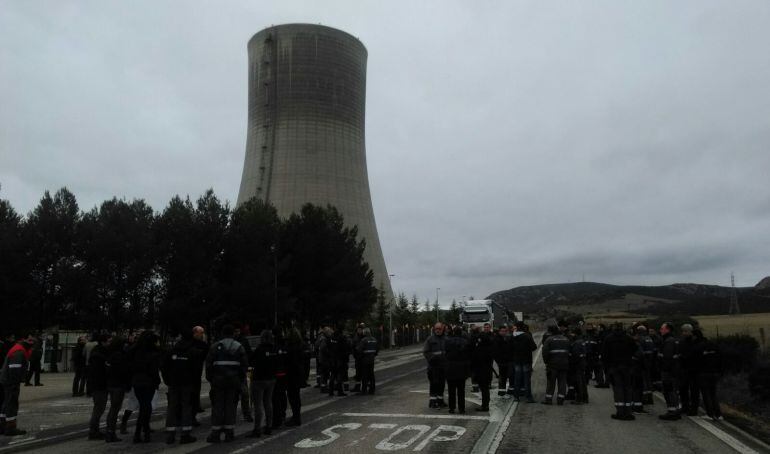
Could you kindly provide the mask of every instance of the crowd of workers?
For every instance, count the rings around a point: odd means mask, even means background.
[[[348,381],[348,365],[351,354],[355,359],[357,384],[354,391],[371,395],[375,391],[374,358],[378,353],[378,343],[368,328],[359,325],[354,336],[349,336],[341,329],[322,328],[314,343],[303,337],[297,328],[264,330],[255,340],[255,348],[237,323],[223,326],[216,342],[208,343],[204,327],[197,326],[179,335],[174,344],[164,348],[158,335],[150,330],[123,336],[118,334],[94,333],[90,339],[80,338],[73,352],[72,361],[75,372],[72,385],[72,397],[88,396],[93,400],[88,436],[88,440],[103,440],[109,443],[122,441],[117,435],[127,433],[131,414],[137,412],[133,443],[145,443],[151,440],[150,418],[156,405],[161,382],[167,387],[166,443],[174,445],[178,433],[180,445],[195,442],[193,427],[200,426],[196,416],[203,411],[200,400],[202,376],[210,383],[211,431],[206,440],[211,443],[233,440],[239,402],[244,420],[255,424],[249,437],[258,437],[280,427],[301,425],[301,408],[300,389],[308,386],[310,359],[315,348],[317,357],[317,387],[331,395],[345,395],[343,384]],[[30,335],[17,340],[7,336],[0,347],[3,360],[0,378],[0,433],[9,436],[25,435],[26,431],[17,427],[20,387],[40,367],[32,353],[39,349],[38,339]],[[105,431],[101,431],[101,421],[109,402]],[[287,420],[287,409],[290,405],[292,417]]]
[[[258,437],[280,427],[301,425],[301,388],[309,386],[310,356],[316,356],[316,388],[330,396],[346,396],[350,356],[355,359],[354,393],[375,394],[374,362],[380,346],[369,329],[360,324],[351,337],[341,328],[322,327],[312,342],[295,328],[264,330],[255,340],[255,348],[236,324],[223,326],[217,342],[207,343],[205,329],[199,326],[181,334],[173,345],[163,349],[158,335],[151,331],[128,335],[96,333],[88,340],[81,338],[72,355],[75,374],[71,390],[74,397],[86,395],[93,400],[88,439],[119,442],[118,434],[126,434],[131,413],[137,412],[133,441],[139,443],[151,441],[150,419],[162,381],[167,386],[166,442],[173,445],[179,432],[181,445],[197,441],[190,431],[199,424],[195,416],[203,411],[200,400],[202,375],[210,383],[211,429],[207,442],[233,441],[239,401],[244,419],[255,426],[248,436]],[[631,420],[653,402],[653,390],[662,391],[668,409],[661,420],[679,420],[682,414],[697,415],[702,394],[704,410],[709,418],[722,419],[715,391],[721,371],[720,349],[690,324],[682,324],[676,337],[671,323],[664,323],[658,332],[639,323],[627,329],[618,323],[609,330],[603,325],[580,324],[573,326],[563,322],[549,325],[542,339],[542,357],[546,370],[546,387],[542,404],[562,405],[569,400],[576,405],[589,404],[588,384],[593,378],[597,388],[613,388],[616,420]],[[498,380],[498,395],[534,404],[531,379],[537,345],[527,325],[520,322],[493,331],[489,323],[466,332],[459,326],[446,326],[438,322],[422,348],[428,364],[429,408],[465,413],[465,390],[468,377],[482,398],[477,411],[488,412],[493,378]],[[3,363],[0,372],[0,433],[13,437],[27,433],[16,426],[21,384],[39,386],[40,340],[31,335],[17,340],[7,336],[0,347]],[[99,426],[109,401],[105,432]],[[288,406],[292,411],[291,419],[286,419]],[[448,387],[449,403],[443,400]]]
[[[572,326],[562,321],[548,326],[542,338],[542,357],[546,370],[546,387],[542,404],[553,405],[555,394],[557,406],[569,401],[575,405],[589,404],[588,384],[593,378],[597,388],[612,388],[616,412],[611,417],[618,420],[635,420],[634,413],[646,413],[645,406],[653,405],[653,390],[661,391],[666,401],[666,413],[659,416],[663,420],[679,420],[682,414],[697,416],[701,397],[707,417],[717,420],[722,418],[716,392],[717,383],[721,374],[721,355],[715,343],[704,337],[702,332],[689,324],[682,324],[676,337],[672,323],[663,323],[658,332],[640,323],[627,328],[618,323],[609,330],[604,326],[580,323]],[[495,374],[498,379],[498,395],[511,397],[517,401],[535,402],[531,388],[533,353],[538,347],[526,324],[519,322],[510,327],[503,326],[494,332],[488,323],[467,333],[459,326],[452,327],[437,323],[432,334],[425,342],[423,352],[428,364],[428,378],[430,385],[429,407],[438,409],[448,407],[443,398],[445,387],[449,388],[449,413],[465,413],[465,383],[468,378],[481,393],[482,401],[477,411],[489,411],[490,388]]]

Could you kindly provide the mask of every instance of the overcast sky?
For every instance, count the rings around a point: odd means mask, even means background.
[[[175,1],[87,2],[0,0],[0,194],[24,214],[33,209],[45,189],[71,188],[86,211],[110,197],[144,198],[159,212],[174,194],[197,196],[211,186],[221,198],[236,201],[245,151],[247,103],[247,40],[271,23],[308,22],[340,28],[360,38],[368,50],[366,140],[370,182],[383,252],[396,290],[433,299],[439,286],[442,305],[465,296],[479,296],[520,285],[586,280],[622,284],[662,284],[692,282],[728,285],[733,269],[739,286],[751,286],[770,272],[770,1],[608,1],[604,2],[294,1],[205,2]]]

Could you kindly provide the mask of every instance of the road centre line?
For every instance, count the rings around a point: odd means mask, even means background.
[[[493,454],[497,451],[504,436],[518,407],[518,402],[510,401],[500,422],[496,419],[491,420],[473,447],[472,454]],[[532,370],[537,366],[538,360],[541,358],[542,348],[541,344],[535,354]],[[542,336],[539,337],[542,341]]]
[[[453,415],[449,414],[413,414],[399,413],[395,414],[373,413],[342,413],[341,416],[352,417],[371,417],[394,418],[404,418],[427,419],[446,419],[471,420],[490,421],[491,418],[487,416],[479,416],[461,415],[457,414]]]

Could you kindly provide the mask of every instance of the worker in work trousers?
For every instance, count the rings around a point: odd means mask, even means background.
[[[609,371],[612,384],[616,413],[612,415],[612,419],[625,420],[634,420],[635,418],[632,412],[633,399],[632,374],[633,358],[639,349],[634,339],[625,332],[622,323],[617,323],[610,334],[604,339],[602,357],[605,365]]]
[[[434,325],[433,334],[426,341],[423,348],[423,354],[428,363],[428,377],[430,385],[430,397],[429,408],[442,408],[446,407],[443,397],[446,380],[446,357],[444,325],[439,322]]]
[[[667,407],[667,413],[658,417],[663,420],[677,420],[681,419],[681,409],[678,391],[678,376],[680,372],[679,353],[679,342],[677,338],[673,336],[673,332],[672,325],[668,322],[661,325],[660,332],[662,338],[661,349],[658,354],[663,392]]]
[[[569,360],[570,342],[567,337],[561,334],[557,326],[552,325],[548,327],[549,335],[544,344],[542,350],[542,356],[546,366],[547,384],[545,396],[542,403],[548,405],[552,405],[553,395],[558,382],[557,405],[563,405],[565,397],[567,376],[569,371]]]
[[[211,383],[210,397],[212,408],[212,432],[206,440],[211,443],[219,443],[221,434],[225,433],[225,441],[233,441],[239,391],[248,366],[248,359],[242,345],[233,339],[234,330],[232,325],[225,325],[222,329],[222,335],[223,339],[212,345],[206,360],[206,378]]]
[[[181,431],[180,444],[194,443],[197,439],[191,435],[193,415],[193,396],[195,380],[200,380],[195,374],[197,367],[195,363],[196,345],[191,332],[185,332],[182,337],[164,357],[161,366],[161,373],[164,381],[168,387],[167,395],[166,436],[166,443],[171,444],[175,443],[176,432]]]
[[[17,429],[17,417],[19,405],[20,383],[25,380],[26,371],[35,341],[35,337],[29,336],[25,339],[21,340],[14,345],[10,349],[3,359],[4,363],[0,372],[0,385],[2,385],[4,394],[3,406],[0,410],[0,414],[4,415],[4,419],[0,419],[0,428],[6,436],[12,436],[25,435],[26,431]]]
[[[359,356],[360,368],[361,387],[360,394],[375,394],[375,386],[374,363],[379,349],[377,340],[372,336],[370,328],[365,328],[361,331],[363,336],[356,347]]]

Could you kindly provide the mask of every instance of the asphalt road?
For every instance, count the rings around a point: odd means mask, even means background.
[[[623,450],[641,450],[645,452],[688,453],[770,452],[770,448],[725,423],[712,423],[695,417],[676,422],[659,421],[657,415],[665,411],[662,402],[656,402],[649,415],[642,415],[633,422],[614,421],[609,416],[613,409],[611,390],[590,388],[591,404],[586,406],[546,406],[539,404],[514,403],[512,399],[493,396],[490,412],[475,412],[481,399],[467,391],[467,414],[453,415],[444,410],[429,410],[425,364],[414,348],[385,355],[377,366],[378,390],[375,396],[328,397],[311,388],[303,389],[303,426],[281,429],[259,439],[244,438],[252,425],[241,421],[237,427],[235,442],[210,445],[203,441],[207,433],[208,418],[201,414],[203,425],[194,432],[200,440],[192,445],[169,447],[163,443],[161,412],[156,416],[154,440],[150,444],[133,445],[127,435],[122,443],[109,444],[85,440],[89,403],[81,399],[75,409],[66,406],[69,398],[42,398],[29,403],[36,413],[27,413],[26,421],[52,420],[55,426],[38,428],[28,437],[14,440],[13,445],[0,436],[0,453],[28,450],[46,453],[131,452],[158,452],[244,453],[259,452],[284,453],[373,453],[383,451],[461,453],[548,453],[557,452],[584,453],[616,453]],[[538,358],[533,379],[536,398],[541,398],[544,390],[544,370]]]

